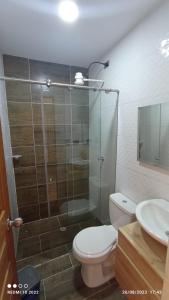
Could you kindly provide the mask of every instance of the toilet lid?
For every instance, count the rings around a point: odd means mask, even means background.
[[[79,251],[87,255],[95,255],[104,252],[113,246],[117,239],[117,232],[113,227],[112,225],[102,225],[104,226],[90,227],[85,229],[78,233],[75,239],[75,244]]]

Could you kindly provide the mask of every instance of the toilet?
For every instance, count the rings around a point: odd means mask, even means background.
[[[114,268],[116,247],[117,243],[118,233],[118,228],[125,225],[129,224],[135,220],[135,214],[136,204],[131,200],[122,194],[120,193],[114,193],[109,196],[109,210],[111,225],[104,225],[93,227],[86,228],[79,232],[75,237],[73,241],[73,254],[76,259],[82,264],[81,271],[82,277],[85,284],[89,287],[95,287],[99,286],[103,284],[115,276]]]

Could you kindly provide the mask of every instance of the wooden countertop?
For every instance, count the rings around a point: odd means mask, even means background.
[[[145,232],[141,227],[137,221],[126,226],[120,228],[119,231],[119,245],[122,244],[127,248],[128,246],[128,251],[131,256],[135,256],[136,251],[138,256],[141,260],[141,267],[143,264],[148,266],[149,265],[152,271],[162,280],[164,279],[165,268],[167,249],[167,247],[166,247],[154,239]],[[132,249],[133,249],[137,250],[132,254]]]

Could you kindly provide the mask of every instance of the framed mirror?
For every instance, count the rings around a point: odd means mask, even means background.
[[[138,112],[138,134],[137,157],[139,161],[153,165],[159,166],[163,168],[169,169],[169,103],[164,103],[142,107],[139,107]]]

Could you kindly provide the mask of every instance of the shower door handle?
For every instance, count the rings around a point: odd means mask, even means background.
[[[22,226],[23,224],[23,219],[19,217],[17,218],[13,219],[15,220],[10,220],[8,217],[7,222],[8,229],[10,229],[12,227],[18,228]]]

